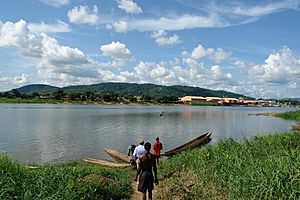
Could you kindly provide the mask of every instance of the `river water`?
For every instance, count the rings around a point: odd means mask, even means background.
[[[23,163],[57,163],[70,160],[80,160],[86,157],[109,159],[111,158],[105,153],[104,148],[109,147],[126,153],[129,144],[135,144],[141,139],[153,143],[156,137],[160,137],[164,145],[164,149],[168,150],[206,132],[213,131],[212,142],[213,143],[221,139],[232,138],[238,140],[251,137],[256,135],[273,134],[284,131],[288,131],[290,127],[294,122],[273,117],[248,115],[252,113],[275,112],[280,112],[291,110],[291,108],[287,108],[237,107],[175,106],[136,106],[114,105],[109,106],[105,105],[52,105],[30,104],[0,104],[0,154],[6,153]],[[159,115],[164,112],[162,116]]]

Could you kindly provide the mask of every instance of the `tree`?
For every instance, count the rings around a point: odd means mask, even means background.
[[[141,100],[145,102],[150,102],[152,99],[150,96],[146,95],[142,95]]]
[[[22,95],[21,94],[17,89],[14,89],[10,92],[12,92],[13,97],[17,98],[21,98]]]
[[[61,89],[57,89],[59,90],[56,90],[53,94],[54,99],[58,100],[62,100],[64,98],[65,94],[63,90]]]

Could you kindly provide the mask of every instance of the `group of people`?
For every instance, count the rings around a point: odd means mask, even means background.
[[[148,195],[149,199],[152,199],[152,193],[153,187],[154,189],[153,183],[158,184],[157,173],[157,169],[156,165],[159,163],[159,159],[161,154],[161,150],[163,149],[162,143],[160,141],[158,137],[157,137],[155,142],[153,145],[153,154],[150,152],[151,148],[151,143],[148,142],[144,143],[144,140],[139,141],[139,146],[131,145],[128,150],[128,155],[130,156],[131,154],[131,161],[132,165],[136,165],[137,170],[136,175],[134,180],[136,181],[139,180],[138,185],[138,191],[142,192],[143,194],[143,199],[146,199],[146,194],[148,190]]]

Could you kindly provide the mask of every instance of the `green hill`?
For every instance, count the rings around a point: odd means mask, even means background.
[[[243,95],[225,91],[219,91],[201,88],[199,87],[183,86],[177,85],[171,86],[167,86],[151,84],[124,83],[115,83],[109,82],[107,83],[102,83],[89,85],[85,85],[69,86],[61,88],[65,93],[82,93],[90,91],[96,93],[116,93],[123,96],[126,95],[140,96],[145,95],[153,97],[166,96],[173,96],[177,97],[188,96],[199,96],[232,97],[237,98],[242,97],[246,97]],[[40,93],[45,92],[52,93],[60,88],[52,86],[49,85],[36,84],[32,85],[28,85],[17,89],[21,94],[25,94]]]
[[[41,93],[46,93],[44,92],[52,93],[58,89],[59,89],[59,87],[51,86],[52,85],[38,84],[30,84],[32,85],[27,85],[16,89],[22,94],[26,94]]]

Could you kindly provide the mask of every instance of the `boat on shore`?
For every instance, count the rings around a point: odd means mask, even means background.
[[[127,155],[118,151],[108,148],[105,148],[106,153],[107,153],[114,159],[118,162],[123,163],[130,163],[130,156]]]
[[[104,160],[89,158],[85,158],[87,159],[83,159],[83,161],[95,164],[106,167],[112,167],[121,168],[128,167],[131,165],[127,163],[117,163]]]
[[[210,132],[208,132],[204,134],[187,142],[182,145],[179,146],[166,152],[160,155],[165,156],[170,156],[175,155],[175,154],[183,151],[189,148],[191,148],[203,145],[209,142],[211,139],[210,137],[212,133]]]

